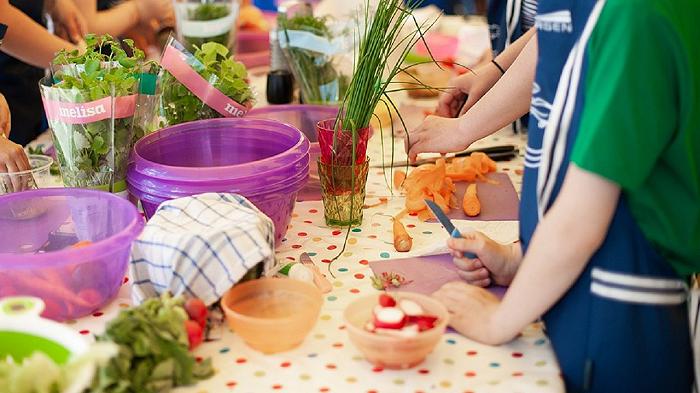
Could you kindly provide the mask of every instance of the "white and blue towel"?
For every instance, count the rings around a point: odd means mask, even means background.
[[[209,306],[219,299],[252,268],[262,261],[265,273],[275,265],[274,248],[274,226],[272,220],[260,211],[244,197],[235,194],[217,193],[208,193],[164,202],[146,225],[143,232],[133,245],[130,264],[130,276],[132,280],[132,299],[136,304],[167,291],[175,295],[183,294],[189,297],[199,297]]]

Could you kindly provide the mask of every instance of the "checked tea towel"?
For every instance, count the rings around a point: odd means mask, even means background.
[[[252,268],[262,262],[266,273],[275,265],[274,248],[274,227],[272,221],[245,198],[237,194],[217,193],[207,193],[164,202],[148,222],[143,232],[133,245],[130,264],[130,275],[133,284],[132,299],[136,304],[167,291],[175,295],[184,294],[189,297],[199,297],[209,306],[219,299]]]

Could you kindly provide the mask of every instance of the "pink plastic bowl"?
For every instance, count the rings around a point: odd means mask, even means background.
[[[81,317],[91,313],[108,303],[118,292],[127,269],[131,245],[143,228],[143,219],[134,206],[126,200],[108,193],[94,190],[54,188],[10,194],[0,197],[0,265],[0,297],[20,295],[36,296],[42,298],[46,305],[44,316],[59,321]]]

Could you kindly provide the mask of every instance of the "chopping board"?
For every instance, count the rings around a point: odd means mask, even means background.
[[[405,277],[410,283],[403,285],[399,288],[389,287],[387,291],[404,291],[420,293],[426,295],[430,295],[437,290],[443,285],[449,282],[462,280],[457,274],[457,268],[453,263],[451,254],[442,254],[438,255],[373,261],[369,262],[369,265],[375,275],[378,276],[385,272],[390,273],[396,273]],[[500,298],[505,294],[506,287],[498,286],[492,286],[487,289]]]
[[[457,220],[496,221],[516,221],[519,217],[519,198],[510,177],[505,173],[497,173],[486,175],[490,179],[498,183],[496,184],[481,182],[477,182],[477,193],[481,206],[481,212],[478,216],[470,217],[466,215],[461,207],[465,192],[469,183],[465,182],[455,182],[456,187],[455,196],[458,204],[458,208],[452,208],[447,215],[450,219]],[[428,222],[437,222],[436,218],[432,218]]]

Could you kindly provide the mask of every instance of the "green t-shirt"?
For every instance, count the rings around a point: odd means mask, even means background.
[[[588,68],[585,84],[585,102],[578,136],[572,155],[572,161],[582,168],[602,176],[620,185],[633,215],[644,234],[680,275],[685,276],[692,272],[700,272],[700,0],[608,0],[588,44]]]

